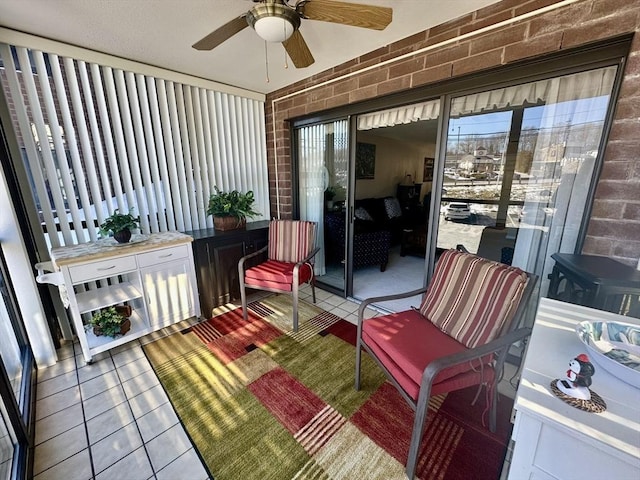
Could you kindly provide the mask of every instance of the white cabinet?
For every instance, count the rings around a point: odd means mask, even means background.
[[[640,320],[594,309],[541,298],[523,368],[522,377],[515,402],[516,416],[513,432],[514,448],[508,478],[516,480],[525,479],[548,480],[598,480],[607,478],[619,480],[636,480],[640,478],[640,390],[615,378],[592,361],[596,369],[591,389],[600,395],[608,405],[604,413],[589,413],[570,406],[551,393],[550,382],[557,378],[562,378],[570,360],[587,351],[575,333],[575,325],[584,320],[620,321],[627,323],[640,322]]]
[[[90,362],[95,354],[102,352],[174,323],[200,314],[192,250],[190,246],[191,237],[177,232],[167,232],[149,235],[145,240],[122,246],[106,241],[56,248],[52,250],[52,261],[62,272],[69,301],[69,310],[86,361]],[[116,338],[94,335],[92,329],[86,325],[94,312],[109,306],[126,304],[132,307],[131,328],[126,334]]]

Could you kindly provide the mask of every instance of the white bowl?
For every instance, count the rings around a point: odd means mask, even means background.
[[[591,360],[608,372],[623,381],[635,387],[640,389],[640,325],[619,322],[585,321],[576,325],[576,331],[580,339],[585,345],[590,353]]]

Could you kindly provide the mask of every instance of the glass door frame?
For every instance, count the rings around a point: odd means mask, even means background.
[[[611,94],[611,100],[606,114],[593,174],[589,188],[581,227],[575,249],[575,253],[580,253],[586,239],[588,223],[583,220],[590,218],[598,180],[604,160],[604,150],[607,144],[613,120],[615,107],[624,74],[625,56],[621,57],[619,48],[613,48],[613,53],[607,56],[605,48],[601,53],[604,58],[596,58],[591,62],[576,62],[576,65],[569,65],[562,68],[546,70],[538,74],[519,77],[517,83],[527,83],[615,65],[618,69]],[[452,99],[459,97],[510,86],[514,84],[514,79],[509,79],[499,83],[483,84],[464,90],[453,91],[442,96],[441,111],[439,122],[439,135],[444,134],[445,138],[438,138],[440,144],[436,151],[434,167],[434,180],[432,194],[432,201],[438,208],[433,208],[429,223],[429,234],[427,240],[427,257],[429,261],[427,268],[427,278],[431,278],[435,264],[439,218],[439,208],[442,201],[444,184],[444,174],[448,133],[447,129],[450,117]]]
[[[21,351],[22,377],[19,392],[17,398],[3,362],[0,362],[0,395],[6,415],[16,439],[12,467],[12,479],[26,479],[32,477],[33,461],[33,448],[35,433],[36,366],[34,356],[27,339],[27,334],[20,313],[2,249],[0,243],[0,273],[2,277],[4,291],[2,297],[9,302],[6,306],[9,315],[9,319]]]
[[[293,182],[297,184],[297,152],[294,147],[295,131],[298,127],[395,107],[438,97],[442,99],[438,130],[438,143],[435,154],[431,205],[440,205],[442,194],[446,143],[441,140],[443,130],[448,122],[450,109],[450,99],[464,94],[475,93],[533,80],[553,77],[619,62],[621,75],[624,70],[624,62],[628,54],[633,35],[628,34],[587,45],[556,52],[460,77],[454,78],[371,99],[355,104],[349,104],[323,112],[315,112],[307,116],[289,119],[290,129]],[[432,208],[428,225],[429,232],[427,236],[427,281],[431,278],[435,262],[437,226],[439,214],[436,208]],[[611,125],[612,116],[610,111],[605,124],[605,132],[603,136],[594,181],[597,181],[602,165],[602,153],[606,145]],[[595,189],[593,184],[585,213],[585,219],[590,216]],[[293,209],[296,216],[297,208],[297,188],[294,188]],[[612,95],[618,99],[620,81],[616,81]],[[350,163],[354,162],[354,146],[351,146]],[[585,240],[586,224],[580,236]],[[356,142],[352,133],[349,143]]]

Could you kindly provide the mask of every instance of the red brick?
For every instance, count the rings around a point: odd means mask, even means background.
[[[630,199],[637,199],[639,195],[639,184],[636,182],[614,181],[602,180],[598,182],[595,198],[600,199],[615,200],[622,201]]]
[[[467,14],[450,21],[444,23],[433,27],[428,30],[428,38],[435,36],[437,36],[449,31],[454,31],[458,33],[460,28],[471,23],[474,17],[473,14]]]
[[[459,36],[458,30],[449,30],[437,35],[429,36],[427,40],[424,45],[425,47],[428,46],[438,44],[445,41],[453,39]]]
[[[389,53],[389,45],[385,46],[368,53],[361,56],[359,58],[360,63],[366,62],[373,59],[379,58]]]
[[[640,250],[640,242],[636,241],[631,241],[617,240],[612,243],[612,258],[631,267],[636,268],[638,263],[638,253]]]
[[[339,95],[346,92],[350,92],[358,88],[358,79],[354,77],[350,77],[343,80],[341,80],[333,84],[334,95]]]
[[[583,1],[565,7],[559,8],[547,13],[532,18],[529,23],[529,35],[533,37],[564,30],[581,24],[590,20],[590,6],[588,2]]]
[[[619,240],[622,239],[635,239],[640,238],[640,222],[617,221],[592,218],[589,225],[589,233],[594,236],[599,237],[610,238]]]
[[[349,99],[350,103],[354,103],[368,99],[374,98],[377,94],[377,85],[373,84],[363,88],[360,88],[354,91],[350,92],[350,96]]]
[[[410,59],[396,64],[392,64],[389,68],[389,79],[391,79],[418,72],[424,69],[425,60],[423,56],[418,56],[420,57]]]
[[[452,76],[452,64],[445,64],[425,69],[416,73],[412,77],[411,82],[413,87],[425,84],[432,83],[443,80]]]
[[[326,108],[330,108],[348,104],[350,97],[350,92],[346,92],[339,95],[335,95],[331,97],[326,99]]]
[[[565,29],[562,47],[568,48],[602,39],[610,38],[625,33],[634,32],[638,25],[638,16],[627,13],[609,17],[599,20],[576,24],[572,27]]]
[[[623,212],[619,201],[603,200],[595,200],[593,206],[591,216],[591,218],[610,219],[621,219]]]
[[[613,12],[622,12],[627,11],[633,13],[637,13],[640,8],[640,0],[596,0],[593,5],[592,10],[592,15],[596,17],[600,17],[609,15]]]
[[[494,15],[503,11],[511,11],[518,6],[523,3],[521,0],[504,0],[499,2],[491,4],[477,11],[476,12],[476,18],[485,18],[490,17]]]
[[[637,121],[640,117],[640,96],[638,97],[628,97],[620,99],[617,105],[615,118],[618,120],[633,120]]]
[[[469,46],[467,42],[466,44],[452,46],[434,50],[429,53],[425,61],[425,68],[427,68],[440,65],[467,57],[469,54]]]
[[[375,70],[366,73],[362,75],[358,76],[358,87],[360,88],[368,86],[368,85],[377,84],[384,81],[388,79],[388,70],[383,68]]]
[[[585,254],[591,255],[610,256],[612,251],[612,240],[607,238],[597,237],[591,235],[587,235],[583,246],[582,253]]]
[[[606,147],[605,156],[605,164],[610,161],[626,161],[637,162],[638,156],[638,145],[637,141],[630,141],[609,141]]]
[[[389,52],[394,52],[399,54],[399,51],[403,51],[407,49],[411,50],[415,50],[420,48],[426,42],[427,38],[427,31],[420,32],[393,43],[389,47]]]
[[[482,29],[483,28],[508,20],[513,17],[512,10],[507,10],[496,14],[489,17],[481,18],[468,25],[460,27],[460,34],[464,34]]]
[[[378,95],[384,95],[405,90],[411,87],[411,75],[406,76],[393,79],[379,84],[377,89]]]
[[[526,37],[527,29],[527,24],[520,24],[513,26],[499,29],[472,39],[470,49],[470,54],[473,55],[481,52],[488,51],[518,42],[522,42]]]
[[[602,171],[600,176],[600,180],[628,180],[631,176],[632,168],[632,164],[629,162],[613,161],[608,162],[604,162]]]
[[[550,34],[537,37],[528,41],[522,42],[505,47],[504,63],[509,63],[526,58],[556,51],[560,49],[562,44],[563,38],[562,32],[558,32]]]
[[[640,222],[640,203],[626,203],[622,217],[625,219],[632,220]]]
[[[501,49],[490,51],[468,57],[466,59],[454,62],[452,72],[453,76],[463,75],[471,72],[478,71],[488,68],[497,66],[503,64],[503,50]]]
[[[624,77],[620,93],[621,98],[633,96],[640,96],[640,75],[638,75],[640,72],[640,55],[636,55],[636,59],[638,60],[638,69],[631,69],[628,63],[625,69],[625,77]]]
[[[516,7],[514,13],[516,14],[513,16],[517,17],[536,10],[543,8],[561,1],[562,0],[535,0],[537,1],[530,2],[518,7]]]
[[[616,120],[613,124],[610,134],[609,139],[610,141],[621,140],[632,138],[637,138],[638,132],[638,122],[631,120]]]

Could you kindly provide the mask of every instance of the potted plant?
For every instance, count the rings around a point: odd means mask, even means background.
[[[100,234],[104,236],[108,236],[112,235],[117,242],[122,243],[128,243],[131,237],[131,230],[139,227],[139,218],[132,216],[133,208],[126,214],[118,213],[118,209],[115,209],[113,214],[106,219],[105,222],[100,225],[99,230]]]
[[[324,192],[324,196],[326,204],[326,207],[328,210],[332,210],[334,205],[333,204],[333,200],[335,197],[337,193],[336,187],[332,186],[328,186]]]
[[[129,319],[117,311],[115,307],[112,306],[95,313],[90,320],[89,324],[93,327],[93,331],[96,336],[107,336],[115,338],[118,335],[123,335],[129,331],[131,326],[131,323]]]
[[[214,193],[210,196],[206,213],[213,216],[215,228],[219,230],[226,230],[242,228],[246,225],[246,218],[260,214],[253,210],[254,196],[252,191],[242,193],[236,190],[229,192],[220,191],[217,186],[214,186]]]

